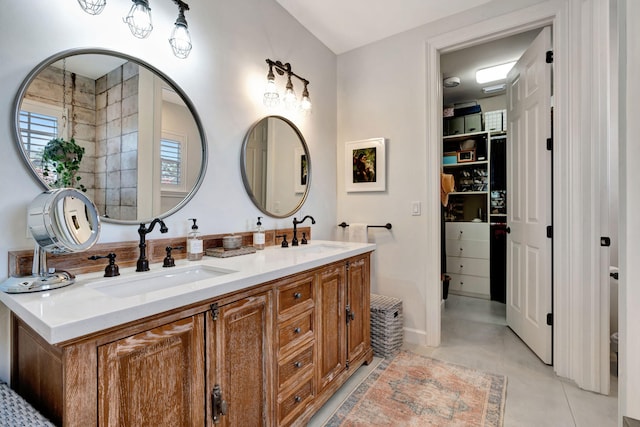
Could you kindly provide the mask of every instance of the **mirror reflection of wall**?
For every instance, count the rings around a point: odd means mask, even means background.
[[[52,187],[53,178],[43,176],[42,153],[48,141],[54,138],[73,139],[85,150],[78,175],[88,197],[93,200],[102,218],[134,222],[160,216],[182,204],[198,184],[204,170],[203,154],[206,150],[196,117],[183,98],[166,80],[153,71],[135,62],[115,55],[99,54],[84,54],[65,57],[43,68],[33,76],[24,90],[19,115],[18,132],[22,149],[41,181]],[[92,62],[101,63],[100,67],[88,67]]]
[[[275,217],[285,217],[294,213],[300,208],[308,193],[309,169],[309,155],[307,146],[301,134],[295,125],[283,117],[275,116],[269,116],[260,120],[249,130],[244,143],[242,155],[242,169],[244,183],[248,193],[256,205],[262,212]]]

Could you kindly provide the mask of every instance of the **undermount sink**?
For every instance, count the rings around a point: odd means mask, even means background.
[[[181,268],[177,266],[157,273],[138,273],[125,277],[101,280],[98,282],[89,283],[88,286],[103,294],[114,297],[130,297],[199,281],[213,278],[235,272],[236,271],[209,267],[201,265],[196,265]]]

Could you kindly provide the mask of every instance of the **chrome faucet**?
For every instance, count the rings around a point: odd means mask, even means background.
[[[162,220],[156,217],[146,228],[144,223],[141,223],[138,232],[140,238],[139,243],[140,254],[137,263],[136,273],[137,272],[149,271],[149,262],[146,256],[146,234],[150,233],[154,228],[156,224],[160,224],[160,233],[166,233],[168,229]]]
[[[302,223],[307,219],[311,219],[312,224],[315,224],[315,220],[312,216],[308,215],[306,215],[303,219],[299,221],[295,217],[293,220],[293,237],[291,243],[292,246],[298,246],[297,231],[297,225]],[[303,244],[306,244],[306,239],[303,239]]]

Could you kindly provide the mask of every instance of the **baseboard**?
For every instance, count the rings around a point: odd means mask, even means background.
[[[427,336],[426,331],[409,328],[403,328],[404,336],[404,341],[413,344],[423,346],[427,346]]]

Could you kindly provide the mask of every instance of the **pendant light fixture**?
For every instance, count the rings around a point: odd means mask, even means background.
[[[96,15],[100,14],[103,10],[106,4],[106,0],[78,0],[78,2],[82,8],[85,12],[92,15]]]
[[[153,29],[150,6],[148,0],[132,0],[134,4],[131,8],[128,14],[124,19],[124,22],[128,24],[130,30],[133,35],[138,38],[147,38]]]
[[[176,57],[183,59],[187,58],[191,50],[192,46],[190,34],[188,30],[188,26],[184,14],[184,10],[189,10],[189,6],[181,0],[173,0],[179,6],[179,14],[169,39],[170,44]]]
[[[280,61],[273,61],[267,58],[266,61],[269,66],[269,71],[267,77],[267,82],[263,98],[264,105],[268,107],[276,107],[279,103],[279,95],[276,88],[275,80],[274,67],[279,76],[287,75],[287,81],[284,93],[282,99],[285,108],[289,110],[293,110],[297,108],[305,114],[311,112],[311,103],[309,95],[308,86],[310,82],[306,79],[294,73],[290,63],[283,63]],[[303,83],[304,87],[301,100],[299,102],[295,93],[292,78],[295,77]]]

